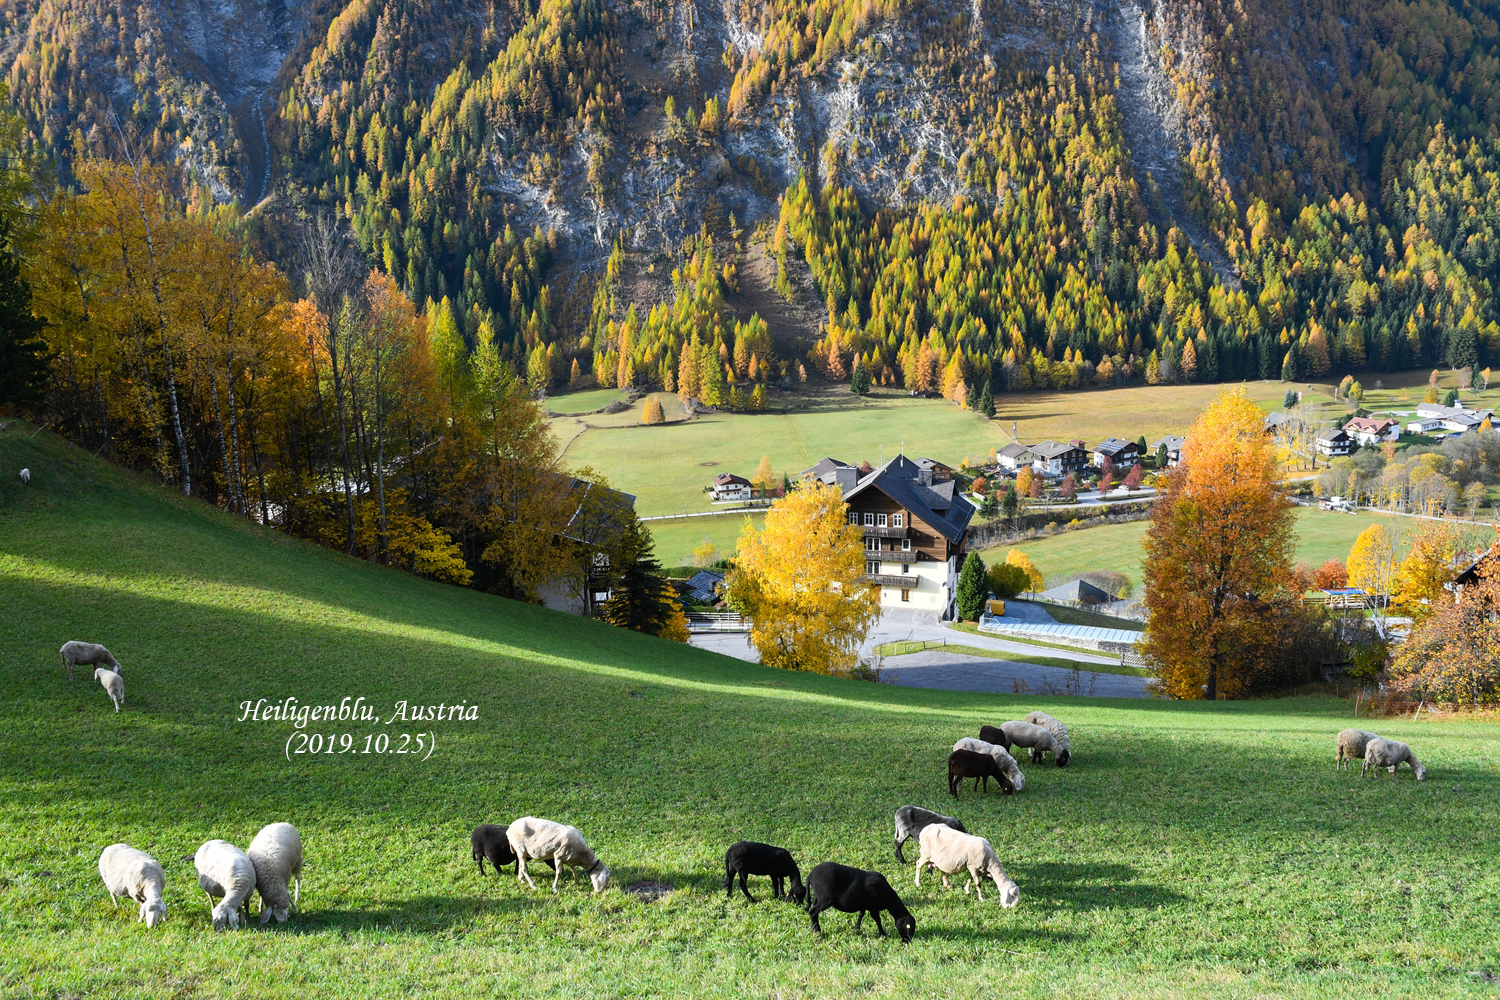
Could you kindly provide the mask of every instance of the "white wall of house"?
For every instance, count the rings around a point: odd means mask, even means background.
[[[929,560],[904,564],[898,560],[882,559],[880,573],[886,575],[915,577],[918,585],[910,588],[888,585],[880,585],[880,603],[882,607],[914,609],[943,613],[947,610],[956,588],[957,560],[951,559],[941,563]]]
[[[753,495],[751,487],[735,484],[713,488],[713,498],[718,501],[745,500],[751,499]]]

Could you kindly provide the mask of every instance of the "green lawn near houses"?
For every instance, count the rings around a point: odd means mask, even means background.
[[[1427,782],[1334,772],[1333,733],[1355,722],[1348,702],[1325,698],[1201,704],[927,691],[782,672],[383,569],[264,530],[106,465],[47,435],[0,435],[0,469],[31,468],[29,488],[8,471],[0,480],[0,708],[7,723],[0,775],[0,995],[20,997],[635,997],[991,997],[997,993],[1077,997],[1472,996],[1500,972],[1497,727],[1477,722],[1358,720],[1415,747],[1430,770]],[[918,921],[912,945],[854,928],[853,915],[826,913],[820,938],[797,907],[770,901],[766,879],[751,880],[759,904],[723,895],[723,849],[740,838],[786,845],[804,868],[829,859],[885,872]],[[301,829],[306,854],[300,911],[288,925],[215,934],[191,864],[180,859],[211,837],[245,845],[261,825],[285,819]],[[909,801],[956,815],[993,842],[1022,899],[1013,911],[913,875],[891,858],[891,811]],[[561,894],[519,887],[513,877],[479,876],[470,855],[469,829],[530,813],[577,825],[614,873],[603,895],[566,876]],[[1029,767],[1022,794],[947,793],[943,765],[954,739],[1037,708],[1073,728],[1070,767]],[[119,840],[152,852],[166,869],[167,922],[147,931],[131,905],[112,907],[95,868],[100,849]],[[124,664],[125,711],[115,714],[97,683],[66,680],[56,648],[70,637],[106,642]],[[339,705],[346,696],[374,707],[376,719],[312,724],[240,721],[246,703]],[[437,738],[431,757],[362,751],[365,736],[393,751],[405,732]],[[412,705],[461,705],[474,719],[414,720]],[[625,890],[648,880],[672,886],[657,902]],[[324,737],[322,753],[298,753],[297,732]]]

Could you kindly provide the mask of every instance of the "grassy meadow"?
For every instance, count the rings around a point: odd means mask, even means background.
[[[742,514],[729,514],[711,517],[681,518],[647,522],[655,543],[655,552],[662,565],[668,567],[685,567],[693,565],[694,550],[706,541],[716,546],[716,558],[733,556],[747,517],[759,528],[764,518],[764,511]]]
[[[1309,698],[1217,705],[926,691],[784,673],[477,593],[424,582],[257,528],[96,461],[50,436],[0,435],[0,711],[7,722],[0,772],[0,996],[18,997],[558,996],[988,997],[1005,994],[1089,997],[1472,995],[1500,971],[1500,830],[1494,822],[1500,730],[1478,721],[1363,722],[1413,744],[1430,770],[1427,782],[1334,773],[1332,734],[1353,722],[1347,702]],[[723,898],[722,851],[741,837],[788,846],[805,869],[829,858],[887,873],[919,925],[909,947],[829,912],[819,939],[797,907],[771,902],[764,878],[751,885],[761,903]],[[245,845],[265,822],[292,821],[306,842],[301,912],[286,925],[215,934],[188,855],[210,837]],[[1013,911],[912,876],[891,858],[891,810],[910,801],[955,814],[994,843],[1022,898]],[[615,875],[601,896],[566,877],[560,896],[474,871],[468,830],[527,813],[578,825]],[[1035,708],[1047,709],[1073,726],[1075,757],[1068,769],[1031,768],[1021,795],[946,794],[944,762],[954,739]],[[285,755],[291,722],[238,722],[243,701],[335,703],[346,695],[375,705],[379,721],[308,727],[324,734],[434,733],[435,753]],[[166,869],[167,922],[148,932],[130,905],[112,908],[95,869],[100,850],[120,840],[151,852]],[[97,683],[66,680],[56,649],[72,637],[106,642],[124,664],[125,711],[115,714]],[[398,702],[472,705],[476,721],[386,722]],[[624,890],[644,879],[672,884],[670,895],[650,903]]]
[[[1050,585],[1072,574],[1093,570],[1112,570],[1129,575],[1139,595],[1142,582],[1142,541],[1149,522],[1135,521],[1069,531],[1020,543],[1003,545],[980,552],[987,564],[1002,560],[1011,548],[1021,549],[1029,555]],[[1403,533],[1417,523],[1407,518],[1364,513],[1353,514],[1323,510],[1313,507],[1299,507],[1296,512],[1297,542],[1294,559],[1316,567],[1332,557],[1346,562],[1356,537],[1374,522],[1383,524],[1398,538],[1398,551],[1404,554]]]

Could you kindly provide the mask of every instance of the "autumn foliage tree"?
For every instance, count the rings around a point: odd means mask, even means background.
[[[1429,608],[1427,617],[1411,631],[1390,669],[1391,687],[1426,699],[1476,707],[1500,702],[1500,561],[1493,555],[1481,569],[1479,582],[1464,587],[1456,600],[1441,600]]]
[[[1248,694],[1275,627],[1274,605],[1287,599],[1294,519],[1272,447],[1263,433],[1263,413],[1241,388],[1222,392],[1199,417],[1188,434],[1181,464],[1167,473],[1145,540],[1145,604],[1149,614],[1143,645],[1146,655],[1158,665],[1160,687],[1173,698],[1215,698]]]
[[[767,666],[822,673],[844,672],[855,666],[858,648],[880,611],[875,590],[863,580],[864,562],[861,528],[848,523],[841,490],[815,481],[776,501],[766,514],[762,529],[747,521],[738,543],[734,567],[725,582],[730,605],[751,621],[750,639]]]

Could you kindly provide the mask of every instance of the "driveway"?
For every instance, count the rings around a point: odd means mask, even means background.
[[[935,649],[884,659],[883,669],[895,675],[897,685],[961,691],[1067,693],[1105,697],[1146,697],[1146,678],[1080,670],[1076,678],[1072,670],[1021,661],[1000,660]],[[884,612],[859,650],[861,658],[871,659],[875,646],[889,642],[946,640],[950,643],[1015,653],[1070,659],[1085,663],[1118,664],[1120,658],[1079,650],[1054,650],[984,635],[956,632],[938,623],[935,612],[896,610]],[[752,662],[759,662],[758,652],[749,644],[747,633],[699,633],[692,634],[691,645]],[[1026,602],[1011,602],[1007,608],[1028,621],[1052,621],[1043,608]]]

